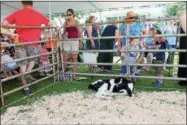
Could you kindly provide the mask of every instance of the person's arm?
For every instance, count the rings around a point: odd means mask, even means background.
[[[169,30],[167,29],[172,26],[169,25],[169,24],[164,28],[163,33],[164,33]]]
[[[158,47],[155,45],[147,47],[150,49],[156,49]]]
[[[83,38],[82,33],[83,33],[81,28],[80,23],[77,19],[76,22],[78,32],[79,38]],[[79,47],[81,50],[82,46],[82,40],[79,40]]]
[[[80,23],[77,19],[76,21],[78,22],[76,23],[79,36],[79,38],[82,38],[82,30],[80,24]],[[82,41],[81,39],[80,41]]]
[[[147,46],[148,49],[156,49],[158,47],[156,46],[157,42],[155,41],[151,41],[155,44],[151,46]]]
[[[147,34],[146,31],[146,29],[144,28],[142,28],[141,33],[142,36]],[[143,37],[139,39],[141,40],[139,41],[143,41],[145,38],[145,37]]]
[[[125,24],[121,24],[119,28],[119,36],[122,37],[123,36],[123,32],[125,32],[125,28],[122,26]],[[118,43],[119,41],[118,45],[118,48],[122,48],[122,38],[119,38],[119,39]],[[121,44],[119,44],[119,43],[120,43]]]
[[[141,32],[141,35],[146,35],[147,33],[146,34],[146,29],[143,23],[139,23],[139,27]],[[142,37],[141,39],[140,37],[140,41],[144,40],[145,38],[146,37]]]
[[[17,36],[17,34],[12,33],[10,30],[6,29],[5,29],[1,27],[1,34],[4,34],[10,37],[11,38],[13,38]]]
[[[117,28],[115,31],[115,38],[116,36],[115,41],[117,41],[118,45],[118,50],[121,50],[122,46],[121,45],[121,41],[119,37],[120,36],[120,32]]]
[[[180,24],[185,33],[186,33],[186,20],[187,22],[186,17],[186,10],[181,14],[180,19]]]
[[[1,22],[1,26],[5,27],[9,25],[9,23],[6,19]]]
[[[66,22],[64,22],[63,27],[63,35],[62,33],[63,38],[67,38],[66,29]]]
[[[47,26],[52,27],[53,25],[51,21],[49,21],[47,25]]]
[[[2,21],[1,24],[2,27],[1,28],[1,33],[9,36],[9,37],[13,38],[14,34],[13,36],[13,32],[12,34],[9,29],[2,28],[3,27],[9,26],[10,25],[8,21],[6,19]]]
[[[92,48],[95,48],[95,44],[93,39],[92,38],[92,26],[90,25],[91,26],[87,26],[86,28],[88,36],[89,37],[92,44]]]
[[[13,13],[4,19],[3,20],[1,23],[1,26],[4,27],[8,26],[15,23],[16,21],[17,13],[18,15],[19,11],[17,11]],[[10,34],[10,33],[9,29],[2,29],[5,31],[3,31],[5,34],[8,33],[7,35],[10,35],[10,37],[13,37],[13,34]]]
[[[11,24],[14,24],[16,22],[16,18],[19,12],[20,11],[17,11],[13,13],[4,19],[3,20],[1,23],[2,26],[7,26]]]

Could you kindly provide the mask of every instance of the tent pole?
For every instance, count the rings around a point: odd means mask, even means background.
[[[54,46],[52,45],[54,45],[52,40],[53,38],[52,28],[51,30],[50,28],[50,35],[51,49],[53,53],[54,50]],[[51,5],[51,1],[47,2],[49,3],[49,18],[52,23],[52,18]],[[52,54],[52,63],[54,64],[55,62],[55,54]],[[53,66],[53,74],[55,74],[56,71],[55,70],[56,65],[54,65]],[[56,75],[54,75],[54,83],[56,82]]]

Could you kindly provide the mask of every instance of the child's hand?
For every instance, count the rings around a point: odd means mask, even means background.
[[[118,51],[121,51],[122,47],[121,49],[121,46],[118,46]]]
[[[94,49],[96,48],[95,43],[93,41],[91,44],[91,48]]]
[[[13,39],[17,37],[20,37],[18,36],[20,35],[16,34],[13,33],[8,36],[12,39]]]

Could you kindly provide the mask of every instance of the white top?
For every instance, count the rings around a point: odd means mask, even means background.
[[[167,34],[169,34],[170,35],[178,33],[177,32],[177,26],[169,26],[169,28],[168,26],[166,30]],[[168,43],[168,45],[176,45],[176,37],[167,37]]]

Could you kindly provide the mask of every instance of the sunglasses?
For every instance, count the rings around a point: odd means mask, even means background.
[[[67,16],[72,16],[72,14],[67,14]]]
[[[126,19],[135,19],[135,17],[129,17]]]

